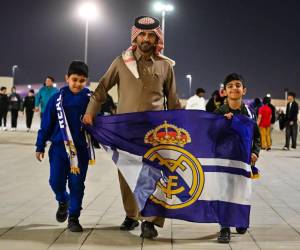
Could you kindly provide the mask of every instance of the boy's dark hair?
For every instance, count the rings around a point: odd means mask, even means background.
[[[77,61],[72,61],[69,66],[68,71],[67,73],[68,77],[73,74],[75,74],[87,77],[88,79],[88,67],[86,63],[82,61],[79,61],[75,60]]]
[[[294,99],[296,96],[297,95],[293,92],[288,92],[288,96],[292,96]]]
[[[224,83],[224,89],[226,86],[226,84],[234,80],[237,80],[242,82],[244,88],[245,86],[245,81],[242,75],[236,73],[232,73],[228,75],[227,75],[224,80],[223,85]]]
[[[205,93],[205,90],[202,88],[198,88],[197,87],[196,92],[197,95],[201,93]]]
[[[1,89],[1,91],[8,89],[4,86],[2,86]]]
[[[34,90],[35,89],[30,89],[29,92],[31,92],[33,95],[35,93]]]
[[[49,78],[53,83],[55,81],[54,77],[48,75],[47,78]]]

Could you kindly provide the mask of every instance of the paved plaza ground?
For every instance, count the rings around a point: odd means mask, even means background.
[[[72,233],[66,230],[66,223],[60,224],[56,222],[55,217],[57,205],[48,183],[49,168],[47,156],[41,164],[35,160],[34,151],[36,132],[26,133],[22,116],[18,132],[0,131],[0,250],[9,250],[76,249],[87,250],[102,249],[106,250],[115,249],[171,250],[198,249],[296,249],[300,249],[300,149],[286,152],[282,150],[284,134],[275,130],[273,139],[274,143],[273,150],[269,152],[262,151],[258,164],[262,173],[262,178],[253,183],[253,204],[251,212],[251,227],[245,235],[239,235],[233,232],[230,244],[218,244],[216,238],[219,227],[215,224],[199,224],[167,219],[164,229],[159,229],[159,237],[154,240],[144,240],[139,237],[140,227],[131,232],[122,232],[118,228],[124,217],[116,169],[105,153],[97,150],[97,165],[89,169],[86,184],[82,215],[80,219],[84,229],[84,233]],[[34,128],[38,128],[38,118],[36,114]]]

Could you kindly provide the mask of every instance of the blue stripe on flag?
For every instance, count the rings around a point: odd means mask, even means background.
[[[149,216],[158,216],[168,218],[180,219],[189,221],[193,222],[204,223],[218,223],[225,227],[242,227],[249,228],[250,205],[244,205],[227,202],[219,201],[197,201],[191,205],[187,207],[179,209],[166,209],[159,205],[155,204],[150,200],[148,200],[145,207],[141,212],[142,216],[148,217]]]

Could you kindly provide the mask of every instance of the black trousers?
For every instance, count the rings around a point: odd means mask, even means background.
[[[26,125],[29,130],[31,127],[32,122],[34,113],[34,111],[30,110],[26,110]]]
[[[17,126],[18,112],[20,111],[16,110],[11,110],[11,128],[16,128]]]
[[[2,121],[3,119],[3,123],[4,127],[6,127],[7,117],[8,110],[4,110],[0,109],[0,128],[2,125]]]
[[[292,148],[296,148],[297,144],[298,125],[295,121],[293,125],[287,125],[286,128],[286,138],[285,147],[289,148],[290,142],[290,137],[292,140]]]

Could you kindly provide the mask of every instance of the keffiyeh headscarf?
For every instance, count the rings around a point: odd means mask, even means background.
[[[163,50],[164,46],[164,36],[160,27],[160,22],[156,18],[148,16],[140,16],[135,19],[135,23],[132,27],[131,32],[131,45],[124,53],[123,51],[122,57],[126,65],[133,75],[137,78],[139,78],[139,74],[137,68],[137,64],[135,59],[133,55],[133,51],[135,51],[137,46],[135,42],[136,37],[141,33],[144,32],[153,32],[157,35],[158,39],[158,40],[155,51],[153,52],[159,57],[168,60],[173,67],[175,64],[175,62],[169,58],[164,56],[159,53]]]
[[[131,30],[131,43],[133,47],[133,51],[136,47],[135,40],[138,35],[143,32],[153,32],[157,35],[158,39],[158,42],[156,46],[155,54],[159,54],[160,52],[164,47],[164,36],[160,27],[160,22],[156,19],[152,17],[146,16],[142,16],[135,19],[135,23]]]

